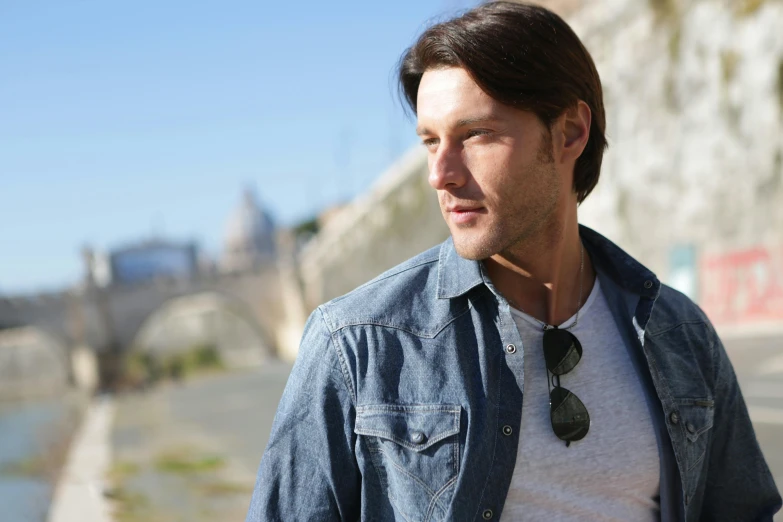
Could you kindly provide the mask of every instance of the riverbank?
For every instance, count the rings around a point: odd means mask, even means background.
[[[86,396],[77,392],[69,392],[60,397],[31,399],[26,401],[0,402],[0,505],[2,509],[2,519],[10,521],[41,522],[45,521],[58,479],[65,462],[74,433],[81,421],[87,402]]]
[[[270,360],[261,368],[194,377],[179,384],[168,383],[141,393],[116,396],[116,413],[111,435],[113,462],[109,473],[110,493],[115,505],[115,522],[203,522],[219,520],[244,520],[261,456],[266,445],[275,411],[290,370],[290,365]]]

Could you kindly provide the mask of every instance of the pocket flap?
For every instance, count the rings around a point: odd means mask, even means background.
[[[421,451],[448,437],[460,433],[460,415],[461,409],[459,405],[428,404],[402,405],[383,404],[385,405],[369,405],[357,407],[357,416],[354,430],[357,435],[374,436],[392,441],[406,448],[416,451]]]
[[[680,414],[687,438],[694,443],[704,432],[709,430],[713,425],[714,409],[714,401],[710,399],[675,399]]]

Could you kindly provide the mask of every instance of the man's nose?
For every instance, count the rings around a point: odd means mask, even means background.
[[[454,147],[447,147],[441,146],[437,151],[431,154],[429,164],[429,173],[428,180],[430,185],[437,190],[443,190],[447,188],[458,188],[462,186],[466,183],[467,175],[467,170],[462,158],[461,151]]]

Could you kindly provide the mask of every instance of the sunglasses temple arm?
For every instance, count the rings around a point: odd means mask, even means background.
[[[556,386],[560,386],[559,377],[559,375],[557,375],[553,374],[551,379],[550,381],[549,372],[547,368],[547,379],[549,392],[551,393],[552,386],[556,385],[551,381],[554,381],[556,377],[558,382],[557,382]],[[565,443],[566,447],[570,447],[571,441],[566,439]]]

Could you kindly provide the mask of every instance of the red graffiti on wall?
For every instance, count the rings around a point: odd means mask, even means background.
[[[758,247],[750,249],[715,255],[703,256],[700,263],[700,304],[713,322],[724,324],[736,324],[783,320],[783,247],[775,249]]]

